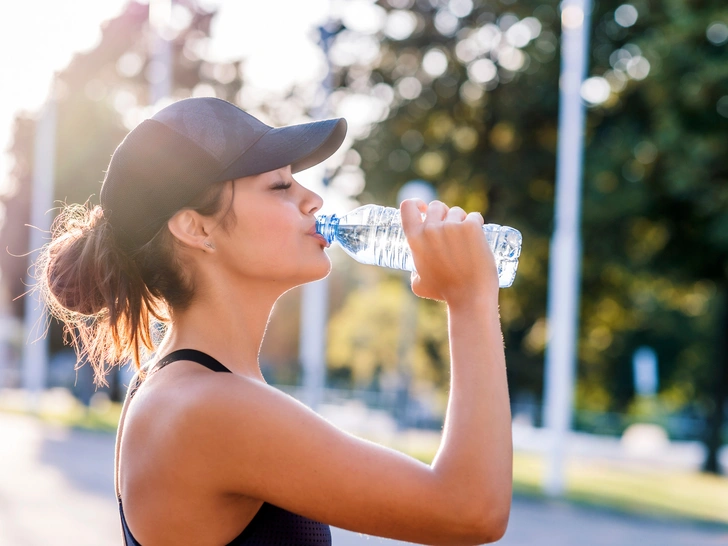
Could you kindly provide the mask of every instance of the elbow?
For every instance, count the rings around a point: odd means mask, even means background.
[[[510,516],[511,500],[510,495],[507,499],[503,499],[489,504],[476,510],[471,511],[467,521],[463,526],[463,530],[468,529],[463,537],[465,544],[486,544],[496,542],[502,539],[506,532],[508,525]]]
[[[434,521],[438,521],[437,538],[432,537],[428,543],[444,546],[471,546],[496,542],[502,539],[506,532],[509,523],[512,499],[512,483],[506,479],[488,486],[467,484],[449,488],[448,492],[441,497],[441,502],[437,502]]]
[[[509,520],[509,516],[510,512],[509,508],[498,514],[490,514],[482,519],[479,526],[476,530],[475,544],[485,544],[497,542],[502,539],[506,532]]]

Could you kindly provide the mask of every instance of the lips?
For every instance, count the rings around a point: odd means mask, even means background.
[[[308,230],[307,234],[315,238],[319,239],[319,240],[324,246],[328,248],[330,244],[321,234],[317,232],[316,228],[316,224],[314,223],[311,228],[311,229]]]

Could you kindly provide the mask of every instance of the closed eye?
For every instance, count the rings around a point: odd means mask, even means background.
[[[288,189],[292,186],[292,182],[281,182],[272,186],[271,189],[276,190],[284,190]]]

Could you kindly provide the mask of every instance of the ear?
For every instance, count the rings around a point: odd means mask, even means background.
[[[173,236],[186,247],[203,250],[207,250],[211,247],[204,245],[213,226],[209,225],[209,219],[190,209],[182,209],[175,214],[168,222],[168,227]]]

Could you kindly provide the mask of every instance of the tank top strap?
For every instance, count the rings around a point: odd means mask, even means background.
[[[217,360],[204,352],[192,349],[182,349],[172,352],[162,358],[156,363],[146,372],[142,371],[135,374],[128,391],[128,397],[131,398],[135,395],[145,378],[171,363],[177,361],[189,361],[197,363],[213,371],[217,372],[232,373],[230,370]]]
[[[197,363],[215,372],[221,372],[232,373],[230,370],[217,360],[204,352],[192,349],[181,349],[168,354],[160,359],[153,367],[151,371],[156,371],[164,367],[173,362],[180,361],[189,361]]]

